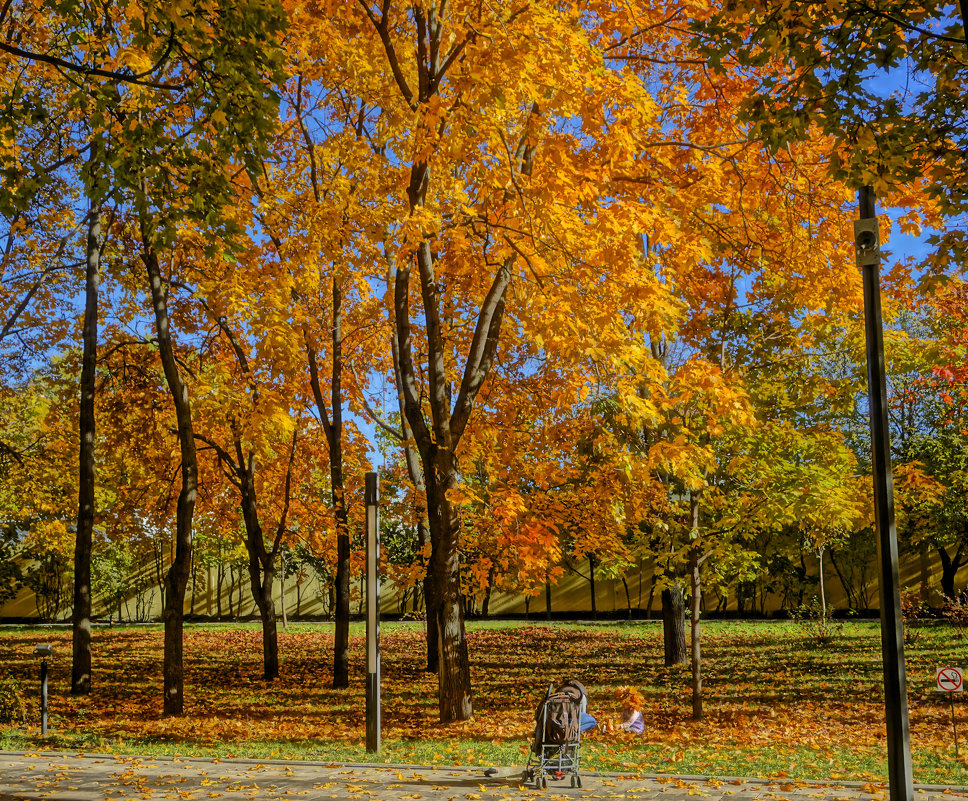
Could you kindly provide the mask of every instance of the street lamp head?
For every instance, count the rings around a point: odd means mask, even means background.
[[[37,644],[35,646],[34,655],[38,657],[47,658],[53,656],[53,648],[51,644]]]
[[[877,265],[880,261],[879,242],[879,235],[877,217],[860,219],[854,222],[855,248],[858,266]]]

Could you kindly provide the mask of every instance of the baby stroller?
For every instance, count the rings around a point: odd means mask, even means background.
[[[538,705],[535,715],[536,722],[531,750],[526,770],[526,782],[533,783],[534,789],[546,788],[549,776],[557,780],[563,779],[570,774],[571,787],[582,787],[580,772],[580,726],[581,716],[587,703],[587,696],[584,686],[579,681],[569,680],[556,689],[550,684],[545,696]]]

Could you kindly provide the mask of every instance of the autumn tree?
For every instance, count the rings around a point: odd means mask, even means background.
[[[44,76],[65,87],[66,106],[82,110],[93,139],[74,152],[90,149],[98,161],[85,173],[97,197],[127,198],[140,216],[142,249],[166,375],[170,381],[182,438],[183,494],[180,506],[177,556],[169,575],[166,620],[165,712],[178,713],[182,708],[180,624],[186,565],[190,555],[191,516],[196,472],[187,392],[173,358],[159,252],[171,239],[173,221],[190,213],[215,221],[227,187],[224,163],[250,150],[271,123],[274,97],[265,82],[276,67],[268,42],[281,25],[278,7],[209,3],[185,17],[178,8],[148,2],[135,7],[109,6],[91,13],[76,2],[49,9],[31,4],[4,4],[0,21],[8,31],[1,51],[26,66],[22,96],[30,97],[31,77]],[[87,516],[84,512],[79,551],[86,550]],[[232,108],[233,121],[229,125],[224,108]],[[89,505],[89,493],[80,504]]]
[[[932,269],[943,273],[963,261],[967,239],[956,218],[966,209],[965,186],[968,148],[964,110],[968,72],[965,57],[968,8],[935,2],[868,3],[849,0],[827,3],[793,4],[783,1],[760,4],[741,2],[727,5],[696,25],[699,44],[709,56],[713,67],[728,71],[752,67],[757,70],[753,90],[738,108],[742,119],[749,121],[757,135],[776,150],[820,130],[838,143],[837,154],[830,164],[832,178],[851,186],[872,184],[878,192],[905,192],[923,181],[930,205],[955,225],[945,230],[937,216],[934,224],[942,230],[932,238],[936,246],[929,260]]]

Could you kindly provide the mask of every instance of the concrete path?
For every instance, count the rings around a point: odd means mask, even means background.
[[[22,801],[26,799],[55,799],[59,801],[119,801],[159,799],[242,801],[252,799],[279,801],[286,799],[385,801],[515,801],[531,799],[558,801],[574,798],[662,801],[761,801],[865,801],[888,798],[884,788],[857,784],[825,785],[775,781],[710,779],[703,777],[655,777],[631,779],[605,774],[582,773],[583,788],[571,788],[568,781],[549,783],[548,789],[536,790],[522,783],[522,769],[498,769],[492,777],[470,768],[430,769],[414,766],[340,765],[304,762],[131,757],[45,753],[0,753],[0,801]],[[913,801],[949,801],[968,798],[968,788],[917,787]]]

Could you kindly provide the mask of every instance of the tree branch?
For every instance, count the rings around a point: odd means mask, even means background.
[[[173,91],[187,88],[187,83],[172,84],[165,82],[142,80],[147,76],[157,71],[168,58],[175,41],[173,26],[165,51],[157,63],[143,73],[120,72],[81,65],[55,56],[25,50],[0,40],[0,50],[30,61],[44,63],[84,75],[86,77],[100,77],[123,83]]]

